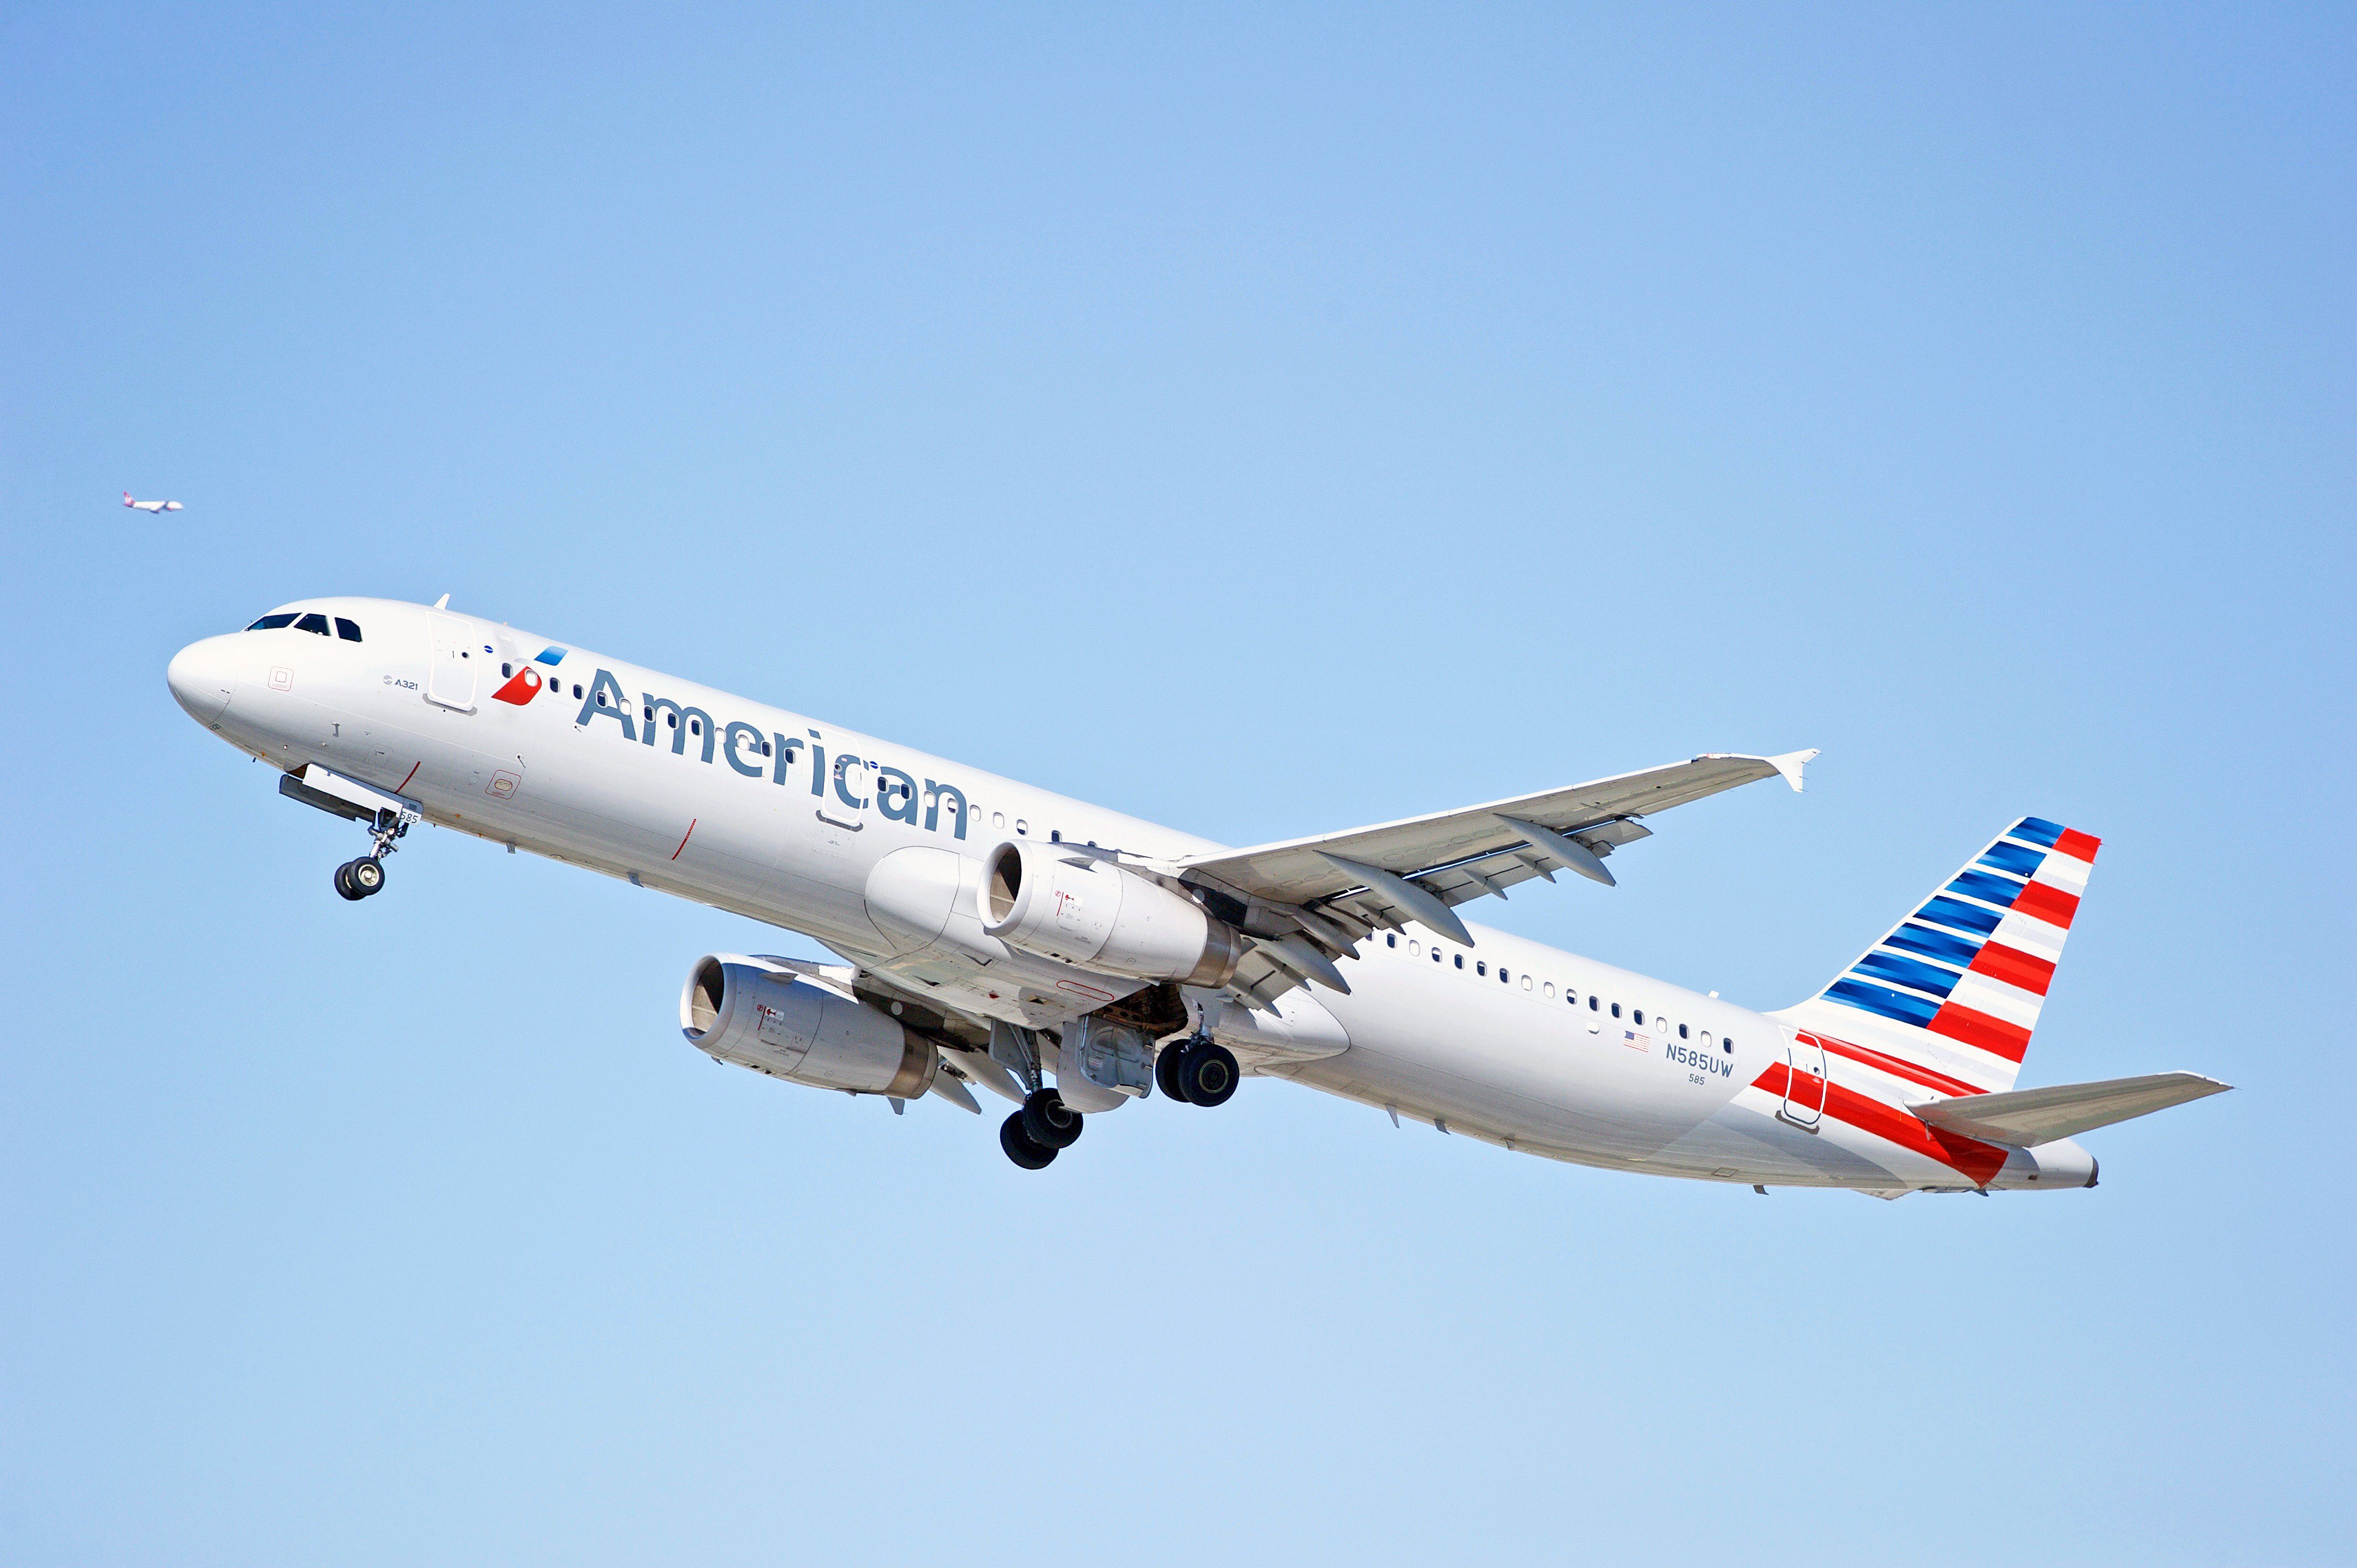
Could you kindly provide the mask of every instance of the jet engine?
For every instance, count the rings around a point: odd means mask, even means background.
[[[931,1088],[938,1065],[936,1047],[873,1007],[800,974],[758,959],[716,954],[700,959],[687,978],[679,1006],[684,1037],[709,1055],[791,1080],[829,1089],[915,1100]]]
[[[989,852],[977,897],[985,934],[1022,951],[1110,973],[1209,987],[1226,983],[1246,948],[1237,932],[1192,899],[1149,877],[1069,846],[1028,841],[1004,841]]]

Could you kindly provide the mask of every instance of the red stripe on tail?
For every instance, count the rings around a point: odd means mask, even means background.
[[[2032,882],[2026,886],[2011,906],[2012,910],[2067,930],[2072,923],[2080,902],[2078,897],[2047,884]]]
[[[2005,1165],[2007,1155],[2002,1148],[1931,1127],[1907,1112],[1835,1084],[1826,1085],[1824,1114],[1964,1173],[1977,1186],[1985,1186]],[[1789,1069],[1783,1063],[1771,1063],[1753,1085],[1781,1099],[1787,1098],[1787,1085],[1798,1079],[1798,1098],[1804,1105],[1816,1101],[1819,1084],[1815,1075]]]
[[[2073,830],[2064,830],[2054,846],[2055,853],[2093,864],[2102,841],[2094,836]]]
[[[1924,1066],[1813,1031],[1803,1036],[1822,1045],[1827,1050],[1877,1069],[1952,1095],[1975,1095],[1989,1091],[1985,1087],[1973,1085]]]
[[[1951,1002],[1945,1003],[1926,1026],[1929,1030],[2018,1063],[2023,1059],[2030,1036],[2030,1030]]]
[[[1985,944],[1969,967],[1971,971],[2041,996],[2047,993],[2056,967],[2053,962],[1991,940]]]

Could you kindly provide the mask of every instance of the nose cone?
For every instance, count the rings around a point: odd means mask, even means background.
[[[199,723],[210,728],[222,716],[234,694],[236,659],[230,646],[233,639],[224,636],[202,639],[181,650],[170,661],[167,673],[167,683],[177,702]]]

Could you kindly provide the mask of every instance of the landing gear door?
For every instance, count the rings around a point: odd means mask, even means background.
[[[474,713],[478,662],[473,660],[473,627],[468,621],[451,616],[429,613],[430,659],[425,693],[427,701],[461,713]]]
[[[1782,1118],[1801,1127],[1814,1130],[1821,1121],[1829,1093],[1829,1080],[1824,1047],[1814,1036],[1800,1033],[1787,1038],[1787,1074],[1783,1104],[1780,1112]]]

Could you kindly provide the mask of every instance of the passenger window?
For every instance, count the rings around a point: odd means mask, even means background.
[[[596,701],[598,706],[605,707],[608,705],[608,701],[606,693],[602,690],[597,693]],[[576,694],[578,690],[576,685]]]
[[[689,726],[691,734],[701,735],[701,720],[691,720]]]
[[[1464,968],[1463,957],[1461,953],[1454,956],[1454,966],[1460,971]]]
[[[279,629],[291,626],[296,618],[294,613],[287,612],[264,616],[246,629],[250,630],[265,629]]]
[[[1420,942],[1411,938],[1408,950],[1411,956],[1420,956],[1421,950]]]
[[[678,724],[678,714],[675,711],[666,713],[665,716],[666,727],[676,728]]]
[[[1006,822],[1003,812],[995,811],[992,815],[992,826],[996,827],[1003,827]]]
[[[1543,989],[1543,995],[1547,998],[1552,999],[1555,994],[1556,988],[1554,983],[1546,983]]]
[[[760,744],[760,755],[767,758],[772,755],[770,741],[764,740]]]
[[[581,685],[577,682],[573,684],[571,693],[574,698],[578,699],[584,694]],[[601,693],[600,703],[603,706],[603,699]]]
[[[1610,1015],[1617,1019],[1621,1016],[1621,1004],[1615,1003],[1610,1005]]]
[[[1722,1048],[1727,1054],[1733,1054],[1735,1047],[1735,1043],[1731,1037],[1725,1037],[1722,1042]]]
[[[1015,824],[1015,830],[1018,835],[1028,836],[1028,822],[1024,820],[1018,818]]]
[[[1478,975],[1486,976],[1487,972],[1486,961],[1477,961],[1476,971]]]
[[[1710,1031],[1705,1030],[1701,1032],[1700,1042],[1705,1047],[1708,1047],[1714,1041]]]
[[[510,678],[513,675],[511,663],[503,661],[501,667],[502,678]]]
[[[1396,948],[1397,944],[1396,935],[1393,933],[1386,933],[1385,938],[1386,946],[1390,948]]]
[[[1527,991],[1533,988],[1533,979],[1526,972],[1522,980],[1521,984],[1522,988]],[[1553,989],[1550,983],[1546,993],[1551,996]]]
[[[296,629],[325,636],[331,635],[325,616],[315,612],[304,615],[296,624]]]
[[[1599,999],[1592,993],[1588,996],[1587,1004],[1591,1010],[1598,1010],[1599,1006]]]
[[[356,643],[363,641],[361,630],[355,622],[347,618],[339,617],[334,623],[339,639]]]
[[[1511,975],[1505,967],[1501,966],[1499,972],[1501,983],[1511,984]]]
[[[1678,1035],[1681,1039],[1689,1038],[1688,1026],[1681,1023],[1678,1026]]]
[[[1438,963],[1444,961],[1441,950],[1437,949],[1431,950],[1431,958],[1434,962]]]
[[[1642,1026],[1645,1020],[1643,1010],[1635,1008],[1632,1012],[1632,1022]]]

